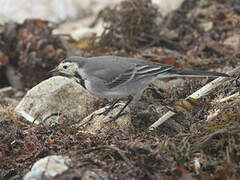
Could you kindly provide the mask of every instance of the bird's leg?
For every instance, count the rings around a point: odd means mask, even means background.
[[[112,117],[111,118],[110,120],[105,123],[108,123],[116,120],[121,116],[125,114],[121,112],[125,111],[124,110],[130,103],[133,99],[133,98],[134,97],[130,96],[129,95],[128,100],[121,110],[118,112],[118,114]]]
[[[107,108],[102,112],[96,115],[102,115],[106,116],[113,108],[114,110],[114,106],[121,100],[119,99],[118,99],[115,101]]]
[[[88,123],[93,120],[95,116],[100,116],[102,115],[106,116],[113,108],[114,110],[114,106],[121,100],[119,99],[117,99],[117,100],[113,102],[110,106],[103,111],[104,112],[96,113],[92,114],[88,121],[86,122],[85,122],[78,127],[80,127]]]

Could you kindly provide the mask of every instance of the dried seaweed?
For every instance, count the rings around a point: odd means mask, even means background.
[[[156,7],[154,7],[150,0],[127,0],[122,2],[113,8],[112,9],[108,8],[102,11],[101,15],[100,15],[104,22],[104,31],[98,40],[97,48],[103,49],[101,51],[119,50],[123,50],[127,52],[133,52],[138,50],[136,49],[140,47],[147,46],[155,42],[157,35],[158,37],[159,28],[156,22],[156,18],[160,16]],[[92,47],[89,49],[93,49],[97,47]]]
[[[0,36],[0,67],[4,66],[7,70],[9,66],[12,68],[15,74],[19,74],[21,80],[24,84],[24,88],[29,88],[35,85],[44,79],[48,77],[47,72],[55,66],[60,60],[66,56],[66,51],[61,41],[59,36],[51,34],[55,26],[49,22],[38,19],[34,19],[32,20],[25,20],[23,24],[19,24],[11,22],[7,23],[1,27]],[[1,82],[6,81],[1,76]]]
[[[66,179],[72,178],[80,179],[85,172],[96,172],[95,169],[100,169],[105,179],[240,179],[239,163],[240,159],[240,99],[239,94],[240,86],[239,73],[220,86],[206,97],[198,100],[194,107],[186,107],[191,111],[179,113],[153,132],[143,131],[157,118],[169,110],[165,107],[158,111],[154,111],[156,107],[161,108],[159,101],[171,107],[173,102],[186,97],[207,83],[210,80],[186,79],[182,85],[165,90],[161,90],[161,96],[153,95],[154,101],[148,100],[149,108],[132,115],[136,130],[132,135],[125,136],[121,131],[109,131],[107,135],[100,133],[96,135],[84,134],[72,126],[71,121],[67,121],[63,124],[54,125],[48,129],[33,126],[24,122],[14,113],[13,109],[4,101],[5,97],[0,97],[0,179],[21,179],[30,169],[35,162],[45,156],[56,154],[69,156],[73,160],[69,170],[51,179]],[[130,55],[142,50],[147,45],[152,42],[152,36],[157,28],[161,36],[166,38],[166,42],[172,42],[182,45],[183,52],[172,45],[170,49],[176,51],[185,57],[177,61],[185,64],[181,68],[189,67],[199,69],[208,69],[225,72],[239,65],[239,47],[233,44],[224,44],[226,39],[238,36],[240,30],[239,21],[239,2],[235,0],[191,0],[185,1],[179,9],[169,14],[163,22],[159,30],[154,21],[156,11],[148,1],[133,0],[123,2],[114,9],[105,10],[106,29],[102,37],[96,38],[89,52],[92,56],[103,54],[119,54]],[[8,29],[14,29],[7,36],[12,43],[7,45],[13,53],[10,57],[6,48],[0,46],[0,50],[7,58],[0,54],[1,66],[5,66],[9,64],[25,68],[31,59],[24,55],[24,50],[14,50],[18,47],[27,49],[28,36],[24,36],[24,27],[21,31],[22,45],[13,40],[20,31],[13,25],[9,25]],[[4,29],[0,27],[0,44],[6,43],[3,35]],[[48,46],[43,43],[42,48],[35,49],[36,55]],[[140,26],[147,21],[142,15],[143,11],[150,20],[146,25]],[[158,55],[158,50],[155,46],[150,52]],[[27,58],[26,62],[18,58],[15,51],[22,59]],[[167,48],[166,43],[157,48]],[[41,45],[42,40],[37,40]],[[27,52],[32,52],[31,47]],[[144,94],[149,97],[149,92]],[[55,57],[49,54],[49,58]]]

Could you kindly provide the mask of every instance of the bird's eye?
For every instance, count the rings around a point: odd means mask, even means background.
[[[63,69],[67,69],[67,66],[65,65],[64,64]]]

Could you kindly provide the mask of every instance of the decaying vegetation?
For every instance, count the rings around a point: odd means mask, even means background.
[[[0,103],[0,176],[4,179],[19,179],[29,171],[34,162],[48,155],[56,154],[69,156],[72,160],[71,169],[55,179],[74,177],[79,180],[85,171],[94,171],[98,168],[107,173],[100,174],[95,178],[114,179],[240,179],[240,74],[236,72],[231,78],[208,95],[200,99],[189,102],[179,102],[207,83],[209,79],[187,79],[180,85],[165,90],[157,85],[153,85],[145,92],[146,100],[150,107],[161,107],[162,109],[156,113],[155,109],[149,112],[142,111],[132,115],[135,132],[131,135],[126,135],[120,131],[111,131],[107,134],[92,135],[81,133],[69,124],[59,124],[52,127],[37,127],[23,121],[14,111],[14,107],[9,100],[12,96],[8,94],[1,94]],[[240,10],[238,0],[186,0],[179,9],[171,13],[162,19],[156,7],[151,4],[150,0],[128,0],[121,3],[113,9],[106,9],[99,16],[105,21],[105,30],[102,36],[93,39],[82,53],[93,56],[97,55],[112,54],[140,57],[144,57],[149,60],[172,64],[180,68],[225,72],[235,68],[240,65]],[[7,66],[7,64],[18,64],[19,71],[30,66],[40,66],[46,70],[65,54],[64,48],[60,45],[57,37],[51,35],[51,30],[40,32],[45,35],[34,36],[40,26],[49,27],[49,25],[37,20],[28,20],[23,25],[8,24],[0,29],[0,66]],[[178,111],[180,106],[180,111],[154,131],[149,132],[148,127],[161,116],[169,110]],[[27,77],[34,82],[37,75]],[[13,31],[6,31],[6,27],[11,29]],[[169,56],[163,59],[159,56]]]

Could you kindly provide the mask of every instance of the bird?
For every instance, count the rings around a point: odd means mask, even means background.
[[[123,57],[117,56],[106,56],[88,57],[88,58],[76,56],[71,56],[63,60],[52,70],[49,72],[58,72],[62,75],[72,79],[78,83],[89,92],[94,95],[98,97],[109,98],[116,98],[117,100],[106,110],[105,114],[107,114],[121,98],[128,97],[127,101],[120,111],[118,112],[116,116],[112,117],[112,120],[116,120],[119,116],[120,117],[125,108],[132,102],[138,102],[143,92],[148,86],[150,84],[156,80],[165,78],[174,77],[229,77],[228,74],[216,72],[194,71],[177,69],[170,65],[158,63],[136,58]]]

